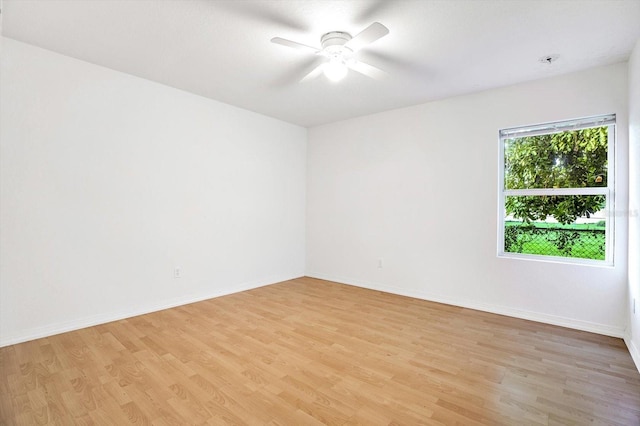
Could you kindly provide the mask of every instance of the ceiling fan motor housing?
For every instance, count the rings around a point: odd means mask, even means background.
[[[344,45],[352,38],[350,34],[345,32],[337,31],[333,31],[325,34],[321,37],[321,42],[322,48],[324,52],[331,56],[349,56],[354,52]]]

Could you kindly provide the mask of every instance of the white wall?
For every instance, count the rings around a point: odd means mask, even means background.
[[[5,38],[2,42],[0,178],[0,345],[5,345],[63,331],[296,277],[304,274],[306,129],[118,72],[82,62]],[[182,267],[183,278],[173,279],[174,266]]]
[[[617,176],[617,210],[627,211],[628,177],[627,64],[623,63],[558,77],[440,101],[339,122],[310,129],[307,154],[307,275],[433,300],[623,337],[626,322],[627,280],[627,217],[617,218],[615,240],[615,267],[598,267],[497,258],[498,132],[501,128],[608,113],[618,113]],[[378,259],[383,259],[383,268],[378,268]]]
[[[629,208],[631,213],[629,221],[629,309],[629,328],[627,336],[627,343],[636,365],[640,371],[640,39],[636,45],[629,62],[629,176]],[[635,298],[635,314],[633,310],[633,302]]]

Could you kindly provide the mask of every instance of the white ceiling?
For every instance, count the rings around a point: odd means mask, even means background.
[[[640,38],[640,0],[386,0],[342,0],[336,1],[308,0],[3,0],[2,35],[93,63],[141,77],[307,127],[438,99],[623,61],[627,59],[636,40]],[[373,80],[352,72],[340,83],[331,83],[323,76],[309,82],[297,82],[315,66],[316,57],[269,42],[276,36],[319,47],[321,34],[334,30],[346,31],[354,35],[377,20],[389,28],[389,34],[358,53],[358,59],[384,69],[390,74],[382,80]],[[551,65],[540,63],[539,58],[552,54],[560,57]]]

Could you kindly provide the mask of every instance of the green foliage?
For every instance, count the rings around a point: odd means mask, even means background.
[[[558,133],[512,139],[505,141],[505,189],[556,188],[575,188],[601,186],[607,186],[607,154],[608,136],[607,127],[600,127],[571,131],[567,131]]]
[[[552,240],[555,244],[559,251],[565,256],[570,256],[574,246],[580,238],[580,234],[575,231],[571,232],[557,232],[555,236]]]
[[[608,136],[607,127],[592,128],[537,136],[510,139],[505,141],[505,189],[572,188],[607,186],[607,164]],[[506,213],[526,222],[545,219],[550,215],[562,224],[572,223],[580,216],[588,217],[605,206],[605,197],[601,195],[595,196],[509,196],[505,201]]]
[[[605,260],[605,230],[584,224],[576,225],[566,225],[543,223],[537,223],[507,222],[505,228],[505,252],[532,254]]]
[[[584,216],[588,217],[605,207],[606,197],[602,195],[562,196],[550,196],[508,196],[505,200],[505,206],[506,214],[522,220],[528,222],[540,220],[544,221],[549,215],[562,224],[569,224],[574,222],[579,217]]]
[[[504,231],[505,249],[506,252],[519,253],[523,253],[525,245],[535,240],[540,233],[544,231],[529,224],[523,224],[525,225],[513,226],[506,226]]]

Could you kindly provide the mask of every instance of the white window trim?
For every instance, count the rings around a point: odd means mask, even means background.
[[[596,266],[606,266],[610,267],[614,265],[614,254],[615,216],[614,212],[615,198],[615,147],[616,143],[615,114],[606,115],[527,126],[505,129],[499,131],[499,170],[498,193],[498,244],[497,257],[562,263],[578,264]],[[607,225],[605,229],[605,260],[601,260],[518,253],[504,252],[504,245],[505,197],[523,195],[551,195],[605,195],[606,202],[605,207],[607,218]],[[530,189],[508,190],[504,188],[505,177],[504,172],[504,140],[519,137],[558,133],[570,130],[599,127],[608,126],[607,179],[607,187]]]

